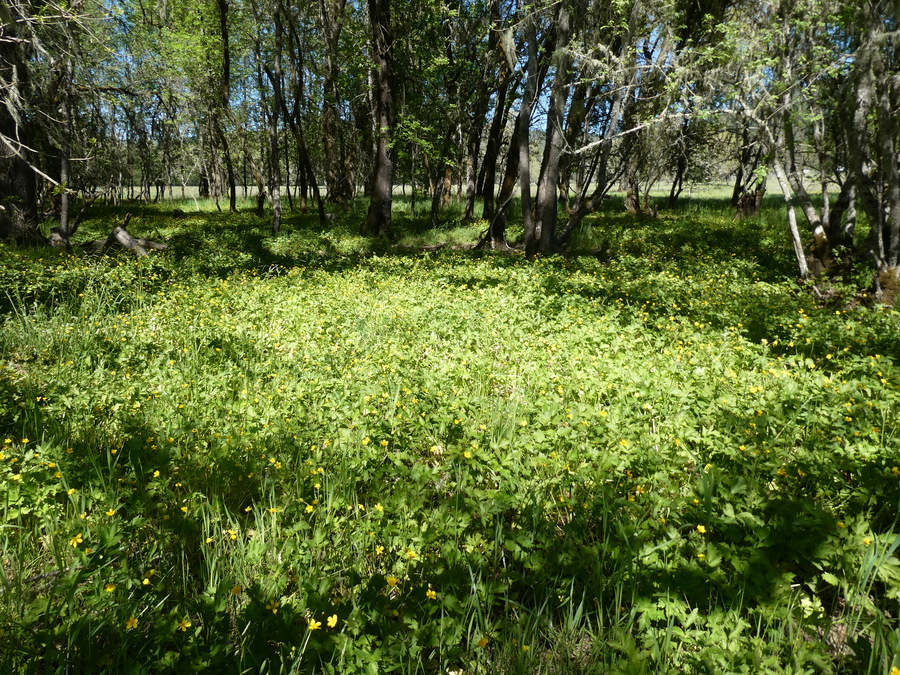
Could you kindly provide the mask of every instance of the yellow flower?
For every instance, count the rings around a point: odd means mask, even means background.
[[[83,542],[83,538],[82,534],[77,534],[76,536],[71,539],[70,540],[70,544],[73,548],[77,548],[79,544]]]
[[[868,546],[871,545],[872,541],[871,538],[866,537],[863,540],[864,545]]]
[[[894,466],[891,470],[892,474],[895,476],[900,476],[900,467],[896,466]],[[896,668],[892,669],[896,670],[898,675],[900,675],[900,669]],[[892,675],[893,675],[893,671],[892,671]]]
[[[387,447],[388,445],[388,441],[386,440],[382,440],[380,443],[382,447]]]
[[[478,642],[478,646],[483,648],[487,645],[489,641],[487,637],[481,637]]]
[[[701,534],[705,534],[707,531],[705,526],[701,524],[696,527],[697,531]]]
[[[314,508],[312,505],[307,505],[305,509],[306,512],[309,513],[313,512]]]
[[[407,549],[406,552],[408,559],[414,559],[418,557],[415,551],[411,550],[412,549]]]
[[[110,593],[114,591],[116,587],[115,584],[109,583],[107,583],[104,587],[104,591]]]
[[[523,645],[522,648],[523,652],[526,652],[530,650],[530,646],[528,645]]]
[[[190,620],[186,619],[179,622],[177,626],[178,631],[186,632],[192,625]]]
[[[21,474],[15,474],[11,476],[11,480],[18,482],[19,482],[23,479],[22,478]]]
[[[335,628],[338,622],[338,618],[337,614],[332,614],[334,615],[329,616],[327,620],[327,623],[330,628]]]
[[[106,515],[111,517],[115,515],[116,514],[116,510],[111,508],[106,511]]]
[[[386,580],[389,586],[393,587],[397,585],[399,579],[393,576],[387,576]]]
[[[309,618],[308,621],[308,627],[310,631],[317,630],[322,626],[321,622],[317,621],[313,618]]]
[[[277,614],[278,610],[280,606],[280,602],[276,600],[272,600],[266,605],[266,609],[272,611],[273,614]]]
[[[463,454],[466,459],[471,459],[472,455],[470,451],[466,450]]]
[[[153,473],[153,477],[156,478],[157,478],[160,476],[160,472],[157,470],[156,469]]]
[[[626,447],[629,445],[629,441],[622,439],[621,441],[620,439],[620,444],[622,447]]]
[[[383,506],[379,503],[375,503],[377,504],[373,507],[379,512],[383,512],[384,510]]]
[[[126,625],[126,631],[130,631],[137,627],[138,623],[138,621],[135,617],[131,617],[127,620]]]
[[[76,491],[74,488],[70,488],[68,491],[68,495],[74,495]]]
[[[431,589],[426,590],[426,596],[427,598],[432,600],[436,600],[437,596],[437,592]]]
[[[235,585],[230,591],[232,595],[239,595],[241,594],[243,589],[240,585]]]
[[[890,670],[890,675],[900,675],[900,667],[892,667],[891,672]]]
[[[384,552],[384,547],[380,545],[377,545],[375,549],[376,555],[382,555]]]

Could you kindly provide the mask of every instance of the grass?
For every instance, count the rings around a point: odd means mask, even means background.
[[[893,310],[818,306],[794,279],[789,242],[777,210],[741,224],[715,201],[698,199],[656,220],[627,218],[613,205],[577,232],[576,255],[527,261],[522,256],[447,249],[422,253],[422,245],[472,242],[481,231],[451,211],[439,229],[399,208],[397,245],[357,237],[361,204],[324,232],[311,216],[289,216],[277,238],[248,210],[232,216],[204,210],[175,221],[152,207],[133,208],[132,234],[167,239],[171,249],[141,260],[0,248],[0,482],[0,668],[5,672],[322,672],[485,673],[815,672],[891,674],[900,666],[900,527],[898,316]],[[84,236],[102,236],[122,213],[99,210]]]

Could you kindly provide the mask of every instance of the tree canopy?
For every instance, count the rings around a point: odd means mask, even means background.
[[[391,194],[398,183],[429,195],[434,222],[456,187],[469,219],[481,216],[490,224],[485,241],[503,247],[508,204],[519,181],[528,254],[559,250],[613,188],[624,191],[629,212],[653,212],[649,190],[665,179],[671,186],[669,202],[674,204],[685,184],[715,175],[734,181],[733,202],[743,216],[757,202],[771,172],[784,197],[801,277],[811,276],[835,263],[837,249],[871,257],[880,271],[896,269],[900,255],[900,178],[897,155],[900,84],[897,7],[889,1],[805,0],[629,0],[617,3],[492,0],[435,2],[326,0],[287,3],[282,0],[13,0],[0,6],[0,138],[4,150],[0,165],[0,238],[41,242],[41,218],[51,221],[54,241],[65,246],[77,227],[72,204],[96,199],[153,199],[187,185],[235,210],[237,187],[255,186],[260,212],[272,206],[273,231],[279,231],[282,187],[296,188],[302,209],[313,196],[324,227],[325,205],[364,195],[372,200],[362,231],[390,238]],[[869,225],[868,238],[854,237],[858,212]],[[809,232],[804,235],[795,213],[799,208]]]

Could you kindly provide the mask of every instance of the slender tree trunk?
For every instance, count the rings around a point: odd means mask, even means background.
[[[326,169],[325,176],[328,200],[342,202],[349,200],[352,196],[352,188],[350,184],[347,164],[346,145],[339,112],[340,96],[338,81],[340,70],[338,47],[342,27],[340,18],[347,0],[319,0],[319,10],[324,46],[324,70],[322,88],[324,95],[322,117],[322,137]]]
[[[491,124],[489,130],[482,170],[483,174],[480,191],[483,197],[483,208],[482,217],[488,221],[492,220],[495,212],[494,198],[496,190],[496,171],[502,143],[502,138],[507,116],[506,98],[509,87],[508,75],[504,73],[506,67],[504,62],[501,66],[501,82],[497,94],[497,99]]]
[[[521,114],[516,117],[513,133],[507,153],[505,172],[501,184],[497,207],[491,220],[486,238],[486,242],[490,248],[504,250],[509,248],[506,238],[506,228],[509,206],[515,191],[519,171],[520,159],[520,152],[519,145],[521,140],[520,127],[523,123]]]
[[[362,227],[363,234],[390,238],[392,234],[392,197],[394,164],[392,151],[390,146],[394,128],[394,96],[393,41],[391,26],[390,0],[368,0],[369,16],[372,32],[373,55],[376,68],[374,80],[375,84],[374,94],[377,129],[376,149],[373,176],[373,189],[367,216]]]
[[[222,116],[217,116],[216,129],[222,149],[226,172],[229,192],[229,209],[232,213],[236,212],[236,183],[234,167],[224,125],[224,121],[228,116],[231,81],[231,66],[230,43],[228,19],[228,0],[217,0],[219,15],[222,56],[221,87],[221,96],[220,101]]]
[[[475,202],[478,191],[477,181],[479,170],[478,164],[484,127],[491,96],[487,84],[487,75],[485,71],[479,81],[478,91],[468,132],[466,166],[466,206],[464,216],[466,220],[474,220]],[[496,50],[497,40],[497,30],[491,30],[488,45],[488,52],[492,53]],[[492,14],[496,14],[496,0],[492,5]]]
[[[17,118],[6,105],[0,105],[0,203],[4,207],[0,212],[0,240],[29,245],[45,241],[40,229],[38,214],[36,174],[30,166],[37,160],[28,149],[33,141],[28,119]],[[16,41],[17,26],[13,23],[3,26],[4,36],[10,39],[0,40],[0,77],[6,83],[16,83],[19,89],[17,93],[26,91],[29,85],[29,72]]]
[[[772,164],[786,204],[790,232],[795,255],[798,265],[800,276],[804,279],[809,278],[809,270],[798,226],[789,183],[783,167],[777,157]]]
[[[526,256],[532,258],[536,252],[540,234],[536,229],[532,211],[530,165],[530,127],[533,106],[538,87],[538,52],[535,19],[532,13],[526,19],[525,37],[527,44],[527,73],[525,90],[520,110],[521,122],[518,129],[519,139],[519,176],[523,225],[525,237]]]
[[[281,86],[282,82],[281,61],[281,56],[283,45],[280,3],[276,3],[274,10],[275,47],[271,77],[271,83],[273,90],[274,103],[271,107],[269,123],[270,151],[272,170],[272,178],[271,189],[273,209],[272,232],[276,236],[280,231],[282,215],[281,192],[281,183],[282,179],[279,149],[278,122],[280,109],[283,107]]]
[[[555,243],[558,215],[558,185],[560,173],[560,161],[565,143],[563,129],[572,59],[566,51],[571,37],[571,16],[564,3],[560,3],[556,20],[557,41],[557,51],[554,57],[555,76],[550,95],[544,153],[537,190],[535,210],[535,249],[546,253],[554,248]],[[526,238],[526,251],[530,248]]]

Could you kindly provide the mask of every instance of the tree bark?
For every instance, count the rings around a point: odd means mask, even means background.
[[[32,245],[45,241],[40,229],[38,215],[36,174],[31,166],[35,160],[29,148],[32,138],[27,118],[16,119],[12,111],[5,105],[0,105],[0,239],[26,245]],[[20,91],[27,89],[29,71],[19,51],[19,46],[13,39],[0,41],[0,76],[6,82],[14,82],[17,76]],[[15,23],[3,27],[11,39],[16,37]]]
[[[482,174],[480,191],[483,198],[483,205],[482,218],[489,221],[493,219],[495,208],[494,200],[496,189],[496,171],[502,143],[502,137],[506,122],[508,109],[506,102],[509,85],[509,79],[506,70],[505,62],[501,62],[501,82],[498,90],[496,103],[488,135],[485,153],[482,166]],[[475,191],[479,191],[477,185]]]
[[[526,84],[520,110],[520,123],[517,131],[519,138],[519,176],[522,216],[526,247],[526,257],[533,257],[536,252],[540,233],[536,231],[532,210],[530,167],[530,128],[533,105],[538,91],[538,51],[535,18],[532,13],[526,19],[525,37],[527,46]]]
[[[546,253],[555,247],[558,215],[558,185],[560,173],[560,161],[565,143],[563,127],[570,79],[572,58],[567,50],[571,35],[571,16],[564,2],[559,4],[556,20],[556,39],[557,51],[554,57],[555,75],[550,95],[544,153],[536,194],[534,237],[536,241],[530,242],[526,237],[526,251],[535,250]]]
[[[341,16],[347,0],[319,0],[319,10],[324,48],[324,54],[322,130],[323,147],[326,169],[325,175],[327,190],[326,200],[338,202],[345,202],[352,198],[352,188],[347,163],[346,145],[339,112],[340,96],[338,81],[340,70],[338,47],[342,27]]]
[[[372,33],[372,48],[375,65],[374,92],[377,133],[372,192],[368,213],[361,229],[363,234],[392,238],[392,197],[394,164],[391,143],[394,127],[394,90],[393,41],[389,0],[368,0],[369,14]]]
[[[805,279],[809,277],[809,270],[797,223],[796,214],[793,204],[790,186],[783,167],[777,157],[773,162],[773,167],[786,204],[790,232],[793,246],[801,278]]]
[[[269,125],[270,152],[272,168],[272,177],[271,192],[273,209],[272,234],[277,235],[280,231],[282,215],[281,192],[281,185],[282,179],[279,148],[278,124],[279,112],[282,107],[282,88],[281,56],[283,45],[282,34],[281,11],[280,3],[276,2],[274,10],[275,47],[271,77],[271,82],[273,90],[274,103],[271,107]]]
[[[216,116],[215,130],[218,136],[222,150],[226,171],[229,193],[229,210],[233,213],[237,211],[236,204],[236,184],[234,168],[223,120],[228,118],[231,82],[231,66],[230,43],[228,19],[228,0],[216,0],[219,12],[220,41],[222,52],[221,92],[220,105],[222,114]]]

